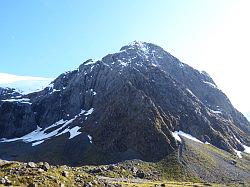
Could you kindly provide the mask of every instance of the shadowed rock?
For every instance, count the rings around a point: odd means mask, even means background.
[[[11,138],[20,137],[35,130],[38,126],[44,129],[61,120],[66,121],[73,120],[69,125],[61,129],[59,133],[68,128],[79,127],[82,134],[69,140],[65,134],[47,138],[43,144],[32,147],[30,143],[24,146],[31,155],[37,155],[36,159],[45,161],[50,156],[56,156],[60,162],[67,159],[67,162],[86,163],[111,162],[128,159],[138,158],[149,161],[160,160],[178,148],[178,143],[173,137],[172,132],[180,130],[192,135],[204,142],[209,142],[217,147],[231,152],[235,149],[244,150],[242,143],[250,146],[250,124],[242,114],[234,108],[227,97],[216,85],[210,76],[205,72],[200,72],[181,62],[160,47],[153,44],[142,42],[134,42],[129,45],[122,47],[120,52],[108,55],[97,61],[89,60],[80,65],[77,70],[62,74],[52,82],[53,83],[42,91],[21,97],[30,98],[31,105],[20,102],[0,101],[0,138]],[[17,159],[30,158],[27,154],[16,151]],[[15,143],[0,143],[0,147],[6,147],[15,146]],[[85,115],[82,111],[92,110],[91,115]],[[70,151],[70,154],[62,156],[64,151]],[[15,154],[5,151],[2,155]],[[53,146],[56,151],[48,152]],[[70,147],[77,148],[73,151]]]

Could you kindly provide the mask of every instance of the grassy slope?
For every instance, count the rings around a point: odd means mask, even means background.
[[[156,163],[133,160],[115,164],[115,166],[110,169],[110,165],[74,167],[62,166],[51,166],[47,172],[39,170],[39,163],[36,168],[28,168],[25,163],[18,162],[6,163],[0,163],[0,179],[6,175],[12,182],[12,184],[17,186],[20,185],[37,184],[40,186],[59,186],[62,184],[66,186],[82,186],[87,183],[91,182],[95,186],[104,186],[104,183],[117,184],[124,186],[152,186],[164,184],[167,186],[223,186],[227,184],[233,186],[241,186],[250,184],[250,156],[246,154],[243,155],[243,159],[240,159],[236,156],[216,148],[214,146],[196,143],[186,139],[183,139],[182,153],[178,160],[178,154],[181,152],[176,151],[164,159]],[[142,171],[145,175],[142,180],[135,176],[137,170]],[[67,177],[62,176],[63,171],[69,172]],[[100,170],[96,172],[92,171],[98,169]]]
[[[200,179],[211,182],[226,183],[235,182],[239,183],[244,182],[250,183],[250,154],[243,154],[243,158],[239,158],[235,155],[229,153],[225,151],[219,149],[211,145],[202,144],[193,142],[189,140],[185,139],[185,147],[183,153],[183,159],[186,164],[186,168],[191,171],[196,175],[200,177]]]

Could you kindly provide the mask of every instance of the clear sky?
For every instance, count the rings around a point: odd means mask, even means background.
[[[109,53],[117,52],[124,45],[134,40],[139,40],[158,44],[178,58],[183,62],[202,70],[206,70],[214,79],[217,84],[230,98],[237,108],[244,112],[250,110],[250,65],[250,57],[249,52],[250,46],[250,1],[246,0],[130,0],[123,1],[111,0],[13,0],[1,0],[0,5],[0,72],[22,75],[50,77],[54,77],[65,71],[75,69],[84,61],[90,58],[100,58]]]

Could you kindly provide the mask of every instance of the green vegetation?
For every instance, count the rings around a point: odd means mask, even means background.
[[[244,154],[242,159],[225,151],[219,149],[211,145],[200,144],[191,142],[187,140],[184,145],[177,150],[158,162],[147,162],[139,160],[135,160],[125,161],[120,163],[107,165],[87,165],[79,167],[71,167],[64,165],[60,165],[52,166],[47,163],[42,162],[38,163],[28,162],[30,163],[12,162],[0,161],[0,187],[5,185],[20,186],[36,185],[39,186],[50,186],[54,187],[63,186],[104,186],[107,184],[110,186],[146,187],[161,186],[182,187],[194,186],[198,187],[207,186],[211,186],[215,187],[222,186],[241,186],[247,184],[247,177],[243,180],[237,180],[238,178],[232,178],[233,174],[230,174],[230,169],[223,171],[230,167],[238,172],[249,173],[250,169],[250,156]],[[206,184],[204,181],[214,181]]]
[[[157,168],[161,172],[163,179],[174,181],[187,181],[200,182],[200,179],[196,176],[190,172],[186,170],[184,166],[177,160],[177,153],[172,153],[165,159],[164,159],[156,164]]]
[[[85,183],[92,182],[92,184],[95,178],[95,177],[90,175],[85,172],[81,171],[77,168],[72,168],[65,166],[50,166],[50,168],[46,171],[40,168],[38,163],[36,167],[32,168],[23,163],[13,162],[12,163],[8,163],[1,166],[0,177],[1,178],[7,177],[8,180],[11,181],[11,185],[16,186],[23,186],[23,185],[27,186],[31,184],[36,184],[39,186],[58,186],[62,185],[67,186],[78,186]]]

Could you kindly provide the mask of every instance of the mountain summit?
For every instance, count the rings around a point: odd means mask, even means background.
[[[234,108],[228,98],[216,85],[210,76],[205,72],[201,72],[183,63],[160,47],[150,43],[136,41],[122,48],[118,53],[110,54],[97,61],[88,60],[79,66],[77,70],[61,74],[47,87],[43,90],[25,95],[14,93],[4,88],[0,90],[0,156],[5,159],[24,160],[48,160],[53,163],[67,163],[75,165],[87,163],[111,163],[129,159],[139,159],[147,161],[158,161],[175,152],[182,144],[183,137],[193,140],[202,144],[210,144],[218,148],[241,157],[246,153],[250,153],[250,123],[241,113]]]

